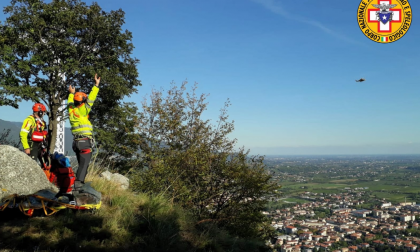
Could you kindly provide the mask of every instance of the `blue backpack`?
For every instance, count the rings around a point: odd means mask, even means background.
[[[57,160],[63,167],[70,167],[71,165],[69,159],[65,156],[64,155],[57,152],[55,152],[53,156],[53,158]]]

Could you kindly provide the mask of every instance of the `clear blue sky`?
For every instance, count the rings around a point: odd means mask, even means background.
[[[235,121],[235,131],[230,137],[238,139],[238,146],[244,146],[256,154],[420,154],[420,62],[420,25],[416,14],[420,15],[420,1],[410,0],[414,18],[410,30],[401,40],[390,44],[378,44],[365,37],[358,27],[356,12],[360,1],[316,1],[306,0],[296,1],[274,0],[215,0],[207,1],[185,0],[157,0],[151,1],[135,0],[99,0],[99,4],[107,11],[122,8],[126,13],[126,28],[133,33],[134,56],[141,60],[138,68],[143,85],[138,94],[127,100],[138,102],[155,87],[169,88],[171,80],[180,83],[187,78],[190,83],[199,82],[199,93],[210,93],[207,117],[215,121],[219,111],[226,99],[230,98],[232,105],[229,110],[230,118]],[[19,109],[0,107],[0,118],[12,121],[23,121],[30,111],[31,104],[23,103]],[[366,82],[356,84],[355,79],[366,78]],[[3,21],[6,17],[1,13],[0,17]]]

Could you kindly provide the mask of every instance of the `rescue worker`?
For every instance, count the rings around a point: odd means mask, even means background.
[[[74,139],[72,147],[77,156],[78,164],[78,168],[76,176],[76,180],[74,186],[74,191],[80,191],[83,186],[87,171],[92,155],[93,140],[92,133],[93,128],[88,115],[90,112],[99,90],[100,77],[95,74],[95,82],[96,82],[88,96],[82,92],[75,92],[75,88],[70,85],[69,88],[68,106],[69,118],[71,126],[71,129]]]
[[[46,107],[41,103],[37,103],[32,106],[33,114],[27,117],[24,121],[21,128],[20,135],[20,139],[25,153],[31,157],[32,159],[36,161],[39,155],[39,150],[44,141],[46,137],[46,131],[43,130],[47,127],[43,117],[46,111]]]

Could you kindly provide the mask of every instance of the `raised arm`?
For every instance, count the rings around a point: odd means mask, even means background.
[[[93,86],[91,91],[88,96],[86,103],[87,114],[89,114],[93,105],[93,104],[96,99],[97,95],[99,91],[99,87],[98,87],[100,83],[101,78],[96,75],[98,74],[95,74],[95,86]]]

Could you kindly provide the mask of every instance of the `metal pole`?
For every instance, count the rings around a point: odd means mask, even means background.
[[[66,154],[65,151],[65,121],[64,117],[60,116],[57,119],[57,132],[55,145],[54,152],[57,152],[64,155]],[[59,109],[61,111],[65,111],[66,109],[66,100],[64,100],[63,99],[62,104]],[[65,74],[64,73],[59,75],[63,76],[62,77],[64,83],[65,81]]]

